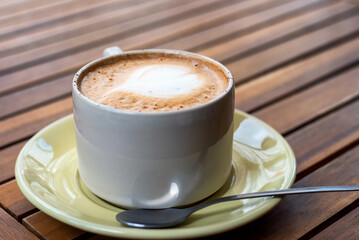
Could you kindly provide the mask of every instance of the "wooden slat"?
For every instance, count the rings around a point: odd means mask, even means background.
[[[348,105],[341,109],[327,115],[323,118],[316,121],[301,129],[285,137],[292,147],[296,157],[297,163],[297,172],[300,173],[312,167],[335,153],[359,140],[359,99],[353,103]]]
[[[51,6],[45,6],[41,9],[35,10],[37,11],[32,10],[23,14],[17,14],[10,16],[0,17],[0,40],[9,36],[13,37],[15,35],[26,32],[27,27],[33,30],[36,26],[43,28],[47,28],[52,26],[54,21],[58,20],[60,24],[62,21],[66,22],[65,20],[70,16],[83,13],[87,11],[92,10],[92,16],[96,16],[96,7],[99,10],[104,10],[105,5],[116,2],[116,0],[105,0],[103,1],[87,0],[85,5],[82,0],[71,0],[67,1],[59,2]],[[121,0],[120,2],[129,1],[127,0]],[[111,7],[116,7],[113,3]]]
[[[83,17],[75,21],[56,25],[49,28],[38,29],[34,31],[29,32],[25,35],[5,40],[0,42],[0,57],[9,56],[23,51],[27,51],[56,42],[68,39],[93,31],[106,28],[134,19],[139,16],[149,15],[160,12],[164,10],[168,10],[175,6],[188,4],[188,1],[181,1],[181,4],[175,1],[163,0],[156,0],[158,1],[145,2],[139,5],[130,5],[112,9],[110,13],[107,11],[103,11],[97,14],[95,18],[91,18]]]
[[[73,239],[80,236],[86,232],[79,229],[72,227],[57,220],[49,216],[42,212],[37,212],[23,219],[23,224],[38,236],[41,236],[41,238],[51,240],[56,240]]]
[[[53,26],[52,28],[42,29],[32,32],[27,33],[26,36],[18,36],[18,37],[0,42],[1,49],[0,50],[0,56],[3,57],[22,52],[23,51],[27,51],[53,43],[62,41],[93,31],[97,31],[101,29],[105,29],[113,26],[117,26],[126,22],[131,25],[131,23],[135,22],[139,24],[141,20],[149,20],[149,17],[157,13],[158,15],[167,14],[163,11],[174,11],[170,8],[181,6],[187,8],[188,6],[199,6],[206,3],[204,0],[200,0],[192,3],[188,3],[188,0],[179,2],[167,0],[158,0],[156,1],[143,3],[139,5],[124,7],[116,9],[109,14],[106,12],[100,13],[94,18],[82,18],[75,22]],[[82,41],[88,41],[88,39],[82,39]]]
[[[330,25],[287,42],[272,47],[266,50],[226,64],[226,65],[232,72],[237,83],[241,82],[247,79],[264,72],[285,62],[315,50],[337,40],[359,31],[359,24],[356,23],[359,21],[359,15],[354,16]]]
[[[210,29],[193,33],[187,36],[182,36],[179,38],[164,44],[161,44],[161,48],[183,49],[199,51],[199,48],[204,45],[208,48],[208,42],[214,42],[215,45],[219,44],[218,39],[228,38],[229,35],[231,39],[238,36],[248,35],[246,34],[259,28],[270,27],[270,24],[281,22],[298,14],[318,8],[328,6],[335,3],[328,1],[317,0],[315,1],[300,1],[282,1],[282,4],[258,13],[251,15],[217,26],[215,26]],[[205,54],[203,55],[213,56],[210,54]]]
[[[26,112],[22,114],[19,114],[11,118],[1,121],[0,122],[0,147],[19,140],[28,137],[32,135],[36,132],[40,130],[45,126],[58,119],[71,113],[72,113],[72,98],[66,98],[44,106],[37,108],[32,111]]]
[[[15,7],[13,6],[20,4],[18,3],[23,3],[29,0],[14,0],[10,2],[5,1],[1,1],[0,4],[0,10],[3,10],[5,8],[10,9],[8,8]]]
[[[258,1],[251,1],[239,2],[235,4],[222,7],[218,7],[193,16],[185,16],[185,14],[178,15],[178,13],[196,7],[197,2],[176,8],[171,12],[167,10],[165,15],[159,14],[154,14],[151,18],[144,16],[143,22],[136,18],[132,21],[115,25],[107,28],[103,28],[74,38],[67,38],[57,41],[56,43],[44,46],[0,59],[0,68],[2,72],[9,68],[13,68],[19,65],[33,62],[39,58],[48,58],[47,55],[59,55],[62,51],[69,55],[72,49],[80,48],[85,49],[87,44],[91,44],[112,36],[130,31],[136,31],[137,33],[128,33],[124,39],[119,43],[122,48],[144,48],[139,44],[148,44],[155,39],[162,39],[167,35],[174,37],[183,34],[187,31],[193,31],[199,28],[209,26],[219,21],[224,21],[228,18],[238,17],[239,13],[245,14],[255,6],[266,0],[260,0]],[[159,26],[155,29],[147,29],[141,32],[138,28],[148,25],[148,22],[155,22],[159,19],[164,19],[172,16],[175,14],[182,18],[171,24],[168,23],[163,26]],[[78,59],[83,63],[93,58],[98,58],[100,50],[94,55],[88,54],[88,59]],[[208,4],[211,2],[207,1],[202,3]],[[135,43],[135,47],[130,46]],[[265,7],[262,3],[260,6]]]
[[[289,19],[284,19],[277,23],[255,32],[243,35],[233,37],[228,40],[197,52],[203,55],[210,56],[221,61],[240,55],[242,56],[251,52],[255,52],[259,48],[263,48],[263,45],[274,44],[279,41],[280,42],[285,41],[284,38],[303,35],[315,26],[323,22],[331,21],[338,16],[352,12],[353,10],[352,4],[332,2],[326,2],[331,5],[325,5],[318,9],[314,8],[310,8],[310,11],[306,11],[298,16],[291,14]]]
[[[4,208],[13,215],[16,219],[21,219],[24,214],[28,212],[36,210],[35,209],[35,208],[24,196],[20,190],[15,180],[10,181],[4,184],[0,185],[0,206]]]
[[[344,103],[358,96],[359,94],[359,66],[352,69],[317,85],[305,91],[297,93],[287,98],[264,109],[254,112],[254,115],[267,122],[281,133],[285,133],[299,126]]]
[[[357,5],[359,5],[359,0],[338,0],[336,1],[341,1],[346,2]]]
[[[324,239],[329,240],[334,239],[357,240],[359,237],[359,207],[358,207],[334,223],[318,234],[313,237],[312,240],[320,240]]]
[[[5,116],[9,114],[15,113],[22,110],[33,106],[47,101],[56,98],[66,95],[70,95],[72,85],[71,84],[72,79],[74,74],[68,74],[59,78],[54,81],[48,81],[41,84],[35,85],[31,87],[0,97],[0,119]]]
[[[0,8],[0,12],[1,16],[5,17],[6,16],[10,16],[18,14],[21,14],[32,11],[36,11],[37,9],[41,9],[47,6],[49,6],[59,4],[59,2],[68,1],[66,0],[51,1],[45,0],[32,0],[34,1],[26,0],[21,1],[15,0],[17,1],[1,1],[3,2],[1,4],[5,3],[9,3],[11,4],[4,5]]]
[[[0,239],[9,240],[13,240],[20,239],[24,240],[33,239],[38,239],[38,238],[34,236],[34,235],[18,222],[2,209],[0,207]]]
[[[209,239],[234,239],[240,237],[245,236],[251,239],[276,239],[274,240],[283,239],[289,240],[294,239],[298,239],[309,231],[329,218],[359,198],[359,192],[348,192],[346,193],[333,193],[309,194],[286,197],[276,208],[266,215],[254,222],[248,225],[227,233],[215,236]],[[359,147],[356,147],[313,173],[294,184],[294,187],[325,186],[336,185],[356,185],[359,181],[359,176],[357,171],[359,168],[359,162],[357,158],[359,151]]]
[[[260,12],[269,8],[270,9],[284,1],[273,0],[269,1],[257,0],[255,1],[249,1],[239,2],[235,5],[233,4],[227,7],[231,13],[229,18],[221,16],[220,15],[223,10],[215,9],[214,13],[208,12],[204,15],[200,16],[197,14],[193,19],[186,19],[183,21],[178,21],[170,25],[166,25],[160,28],[156,28],[153,32],[149,33],[141,33],[125,39],[122,43],[128,49],[157,48],[166,48],[162,44],[174,39],[191,34],[195,32],[199,32],[204,29],[210,28],[214,26],[220,25],[226,22],[251,15],[255,13]],[[143,38],[148,38],[152,36],[152,34],[156,35],[161,34],[162,36],[151,41],[142,43],[139,41]],[[213,32],[213,34],[221,34],[221,32]]]
[[[10,179],[14,177],[14,171],[16,159],[22,147],[24,146],[25,142],[21,142],[16,144],[2,150],[0,150],[0,184],[5,181]]]
[[[251,111],[259,107],[294,91],[299,88],[309,84],[347,65],[359,60],[359,38],[354,39],[309,57],[300,60],[294,63],[279,69],[249,82],[241,85],[236,88],[236,99],[237,107],[245,111]]]

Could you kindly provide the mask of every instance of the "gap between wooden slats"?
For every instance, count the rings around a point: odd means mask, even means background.
[[[314,240],[331,239],[337,239],[354,240],[358,239],[359,235],[359,228],[356,226],[359,226],[359,199],[349,206],[349,209],[339,216],[337,216],[341,219],[335,218],[329,222],[325,222],[325,226],[320,226],[302,237],[300,240],[308,239],[310,238]]]
[[[36,31],[27,33],[26,35],[3,41],[0,44],[1,48],[0,52],[0,56],[3,57],[22,52],[32,50],[38,47],[42,47],[55,42],[59,42],[68,39],[93,31],[100,29],[107,28],[114,25],[125,22],[140,16],[148,15],[149,12],[152,13],[163,11],[164,9],[169,10],[173,7],[180,5],[188,5],[188,0],[179,2],[168,0],[164,0],[162,1],[146,2],[139,5],[124,6],[120,8],[115,8],[111,9],[111,12],[103,11],[94,17],[86,18],[84,17],[75,22],[53,26],[50,28],[40,29]],[[194,3],[198,4],[202,2],[197,1]]]
[[[55,6],[50,9],[46,9],[36,12],[31,12],[23,16],[15,16],[12,18],[0,19],[0,23],[5,27],[0,28],[0,40],[4,40],[9,39],[26,34],[30,32],[35,32],[41,29],[52,28],[50,27],[78,21],[83,18],[94,17],[101,11],[107,11],[111,12],[112,9],[116,8],[129,6],[139,4],[145,0],[130,1],[132,0],[123,0],[119,1],[115,0],[107,0],[101,1],[91,0],[87,0],[86,4],[80,0],[76,0],[74,1],[69,1],[66,5],[65,3],[60,6]]]
[[[1,1],[1,4],[7,4],[0,7],[0,13],[2,17],[12,16],[17,14],[21,14],[39,9],[45,8],[50,6],[59,4],[61,2],[65,2],[69,0],[60,0],[56,1],[42,0],[17,0],[13,1]]]
[[[28,240],[32,239],[30,240],[39,239],[36,237],[28,230],[22,225],[13,218],[6,212],[2,209],[0,207],[0,238],[6,240],[17,239]]]

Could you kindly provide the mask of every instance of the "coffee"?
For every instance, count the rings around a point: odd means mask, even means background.
[[[179,110],[200,105],[210,101],[225,92],[228,86],[228,79],[221,69],[208,62],[199,58],[180,56],[175,54],[161,55],[150,54],[152,55],[135,55],[125,59],[120,59],[115,62],[108,63],[97,67],[88,72],[79,85],[79,90],[88,98],[96,102],[116,108],[139,112],[158,112]]]

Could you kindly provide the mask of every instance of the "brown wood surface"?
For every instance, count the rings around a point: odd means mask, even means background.
[[[135,14],[136,15],[142,16],[149,12],[154,13],[160,13],[164,10],[168,11],[173,7],[180,5],[177,1],[168,1],[164,0],[162,1],[148,2],[137,5],[131,5],[127,7],[122,7],[111,9],[113,10],[109,15],[109,11],[102,11],[96,18],[78,19],[78,21],[66,24],[62,24],[45,29],[40,29],[35,32],[30,32],[26,35],[2,41],[0,44],[4,49],[0,50],[0,53],[4,56],[13,56],[9,54],[19,53],[22,51],[31,50],[36,47],[40,47],[78,36],[98,29],[105,28],[133,19]],[[182,5],[185,2],[181,1]]]
[[[343,73],[311,87],[311,88],[296,93],[263,109],[254,112],[254,115],[262,119],[270,124],[281,133],[286,133],[304,124],[328,111],[345,103],[354,98],[358,97],[359,93],[359,66],[358,66]]]
[[[356,207],[356,208],[350,212],[341,219],[340,219],[336,222],[318,234],[313,237],[314,240],[320,240],[324,239],[329,240],[341,239],[350,240],[356,240],[359,235],[359,217],[358,219],[359,211],[359,205],[357,200]]]
[[[321,52],[305,58],[274,71],[247,83],[241,85],[236,88],[236,99],[237,107],[245,111],[252,111],[259,107],[272,102],[284,96],[292,93],[297,89],[302,88],[326,78],[325,77],[342,69],[349,65],[359,61],[359,56],[357,53],[359,50],[359,38],[357,37],[342,44],[336,45]]]
[[[84,234],[85,232],[79,229],[72,227],[61,222],[49,216],[42,212],[37,212],[23,219],[23,222],[26,227],[31,230],[34,234],[40,238],[47,239],[58,240],[69,239],[73,239],[80,236]]]
[[[287,140],[292,147],[296,157],[297,163],[297,171],[300,176],[302,176],[304,171],[308,171],[309,170],[339,151],[345,151],[345,148],[353,144],[358,144],[359,134],[359,101],[357,100],[342,108],[329,114],[322,118],[304,127],[300,130],[286,136]]]
[[[30,211],[34,211],[35,207],[27,200],[21,192],[17,185],[15,180],[13,180],[8,182],[1,185],[0,188],[0,203],[1,207],[2,207],[8,211],[17,219],[18,219],[22,218],[24,214]]]
[[[14,172],[16,160],[16,157],[22,148],[25,144],[25,142],[19,142],[21,143],[14,144],[9,147],[2,150],[0,150],[0,154],[1,158],[0,163],[0,184],[14,177]]]
[[[354,11],[352,5],[346,3],[330,2],[319,2],[319,4],[311,5],[296,9],[289,9],[294,13],[287,13],[288,9],[285,9],[286,15],[285,19],[282,15],[279,21],[264,28],[244,35],[242,34],[237,34],[223,42],[198,51],[200,54],[213,56],[212,57],[221,61],[232,58],[239,55],[243,56],[248,55],[251,51],[255,52],[258,47],[267,48],[285,37],[293,38],[301,33],[305,33],[310,29],[318,28],[322,24],[333,21],[333,18],[348,14]],[[258,16],[253,15],[248,17],[249,23],[255,20],[259,17],[268,18],[269,12],[272,16],[272,8],[264,12],[257,13]],[[283,6],[278,6],[278,9],[283,8]],[[245,28],[246,24],[242,27]]]
[[[22,225],[18,222],[2,209],[0,207],[0,239],[22,239],[26,240],[29,239],[33,240],[34,239],[39,239],[36,237],[28,230]]]
[[[321,185],[359,185],[358,173],[359,165],[359,25],[359,5],[356,0],[244,0],[199,0],[193,1],[153,0],[90,1],[69,0],[53,1],[31,0],[0,1],[0,239],[113,239],[80,230],[67,225],[38,210],[27,200],[18,187],[14,178],[14,167],[18,153],[31,136],[53,121],[72,113],[71,82],[74,73],[84,64],[100,56],[105,47],[118,45],[125,50],[144,48],[167,48],[193,51],[217,59],[229,67],[236,79],[236,107],[260,118],[282,133],[292,147],[297,159],[297,187]],[[210,237],[210,239],[359,239],[358,224],[358,193],[308,195],[287,197],[273,210],[263,217],[243,227]]]
[[[314,10],[321,7],[331,6],[334,3],[327,1],[316,0],[314,1],[282,1],[280,5],[276,5],[271,8],[267,8],[254,14],[248,15],[230,22],[217,26],[215,26],[209,29],[205,29],[199,32],[195,32],[188,36],[183,36],[179,38],[162,45],[165,48],[174,48],[194,50],[199,51],[199,49],[208,47],[213,45],[213,47],[219,46],[223,46],[223,44],[227,44],[227,41],[231,39],[237,40],[238,37],[249,36],[249,33],[261,28],[265,29],[276,23],[285,22],[289,19],[306,12]],[[226,40],[223,42],[216,42],[217,39],[221,39]],[[225,46],[223,52],[229,51]],[[237,51],[237,49],[233,47],[233,51]],[[219,35],[213,33],[215,33],[222,33]],[[213,57],[218,58],[215,54]],[[215,45],[211,42],[217,43]]]
[[[351,34],[358,32],[359,28],[357,23],[359,20],[359,15],[355,15],[347,19],[344,19],[315,31],[296,38],[283,44],[278,45],[236,61],[227,64],[228,67],[236,77],[236,82],[240,82],[259,74],[262,73],[283,63],[301,55],[307,54],[316,49],[339,40],[340,39]]]

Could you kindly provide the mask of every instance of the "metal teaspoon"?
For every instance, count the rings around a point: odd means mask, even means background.
[[[280,196],[289,195],[311,193],[330,192],[353,191],[359,191],[359,186],[323,186],[321,187],[316,187],[294,188],[283,190],[249,193],[224,197],[212,200],[195,205],[185,208],[148,209],[136,209],[128,210],[118,213],[116,216],[117,221],[127,226],[137,228],[165,228],[177,225],[185,221],[189,215],[198,210],[209,206],[215,204],[228,201],[252,198],[276,196]]]

